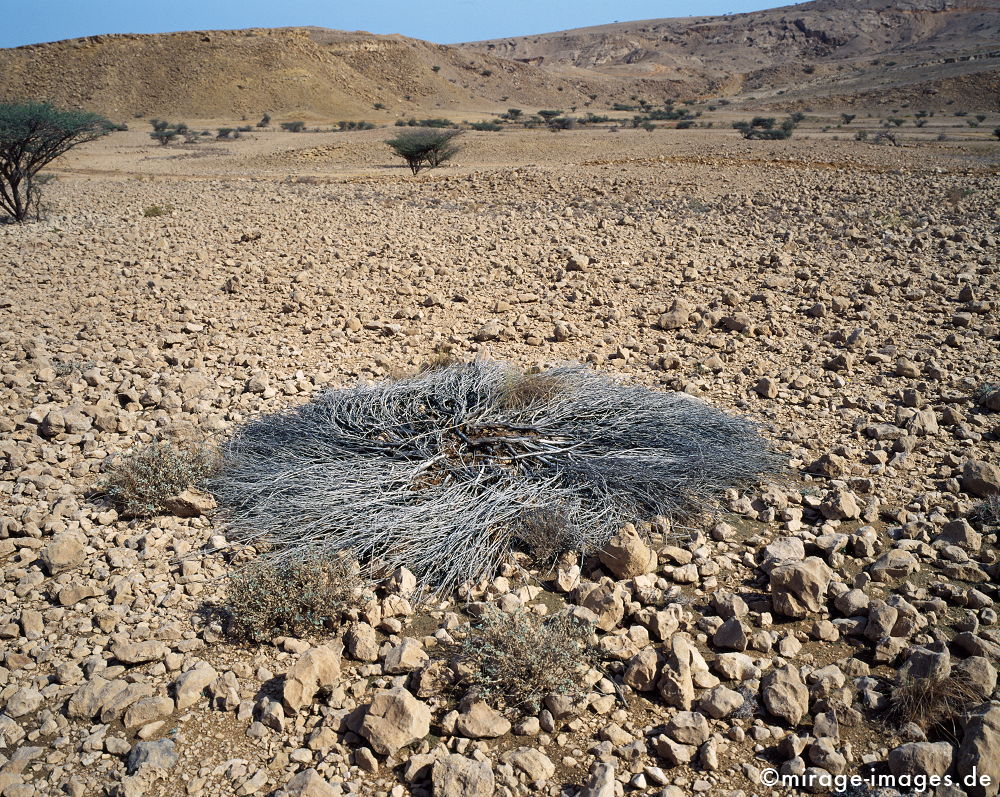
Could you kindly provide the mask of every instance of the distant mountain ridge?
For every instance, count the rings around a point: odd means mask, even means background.
[[[147,34],[113,34],[0,50],[0,100],[37,99],[95,110],[124,121],[135,115],[195,118],[255,119],[265,112],[316,119],[391,118],[404,114],[447,116],[450,109],[496,110],[511,106],[598,109],[620,102],[719,97],[748,98],[770,105],[917,103],[926,108],[961,102],[974,109],[1000,108],[1000,0],[816,0],[802,4],[736,15],[648,20],[447,46],[404,37],[314,28],[282,28]]]

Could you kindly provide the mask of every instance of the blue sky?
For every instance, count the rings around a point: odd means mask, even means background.
[[[448,43],[547,32],[582,26],[661,17],[737,13],[784,5],[789,1],[755,2],[751,0],[563,0],[396,0],[360,2],[317,0],[134,0],[33,0],[9,3],[0,26],[0,48],[105,33],[149,33],[166,31],[314,25],[346,30],[365,30],[380,34],[397,33],[441,43]]]

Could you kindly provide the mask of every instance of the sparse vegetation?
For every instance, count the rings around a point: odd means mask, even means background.
[[[502,130],[504,126],[492,121],[479,121],[470,123],[470,128],[477,131],[489,131],[494,132]]]
[[[162,205],[153,204],[145,208],[142,215],[147,218],[154,218],[169,215],[174,209],[170,204]]]
[[[60,109],[45,103],[23,103],[0,103],[0,209],[17,222],[27,221],[33,214],[37,219],[41,214],[41,192],[47,178],[39,172],[53,161],[78,145],[94,140],[110,132],[112,124],[99,115],[82,111]]]
[[[404,159],[414,175],[426,167],[437,167],[451,158],[460,150],[453,142],[459,131],[444,131],[422,130],[402,134],[386,142],[398,156]]]
[[[295,121],[290,121],[281,123],[281,128],[287,132],[297,133],[303,131],[305,127],[305,122],[297,120]]]
[[[271,123],[271,118],[269,114],[265,113],[262,118],[258,121],[256,126],[259,128],[263,128],[268,127]]]
[[[461,643],[458,657],[465,675],[464,682],[476,696],[490,703],[530,714],[538,713],[545,695],[558,694],[576,697],[582,695],[586,688],[581,679],[596,657],[591,642],[592,629],[564,612],[542,618],[519,609],[509,613],[489,604]]]
[[[213,472],[216,461],[214,452],[205,446],[186,446],[160,441],[136,449],[118,458],[100,485],[99,492],[113,502],[121,515],[132,518],[152,517],[164,511],[166,500],[203,481]]]
[[[266,642],[279,635],[309,636],[337,626],[344,610],[356,604],[361,591],[362,582],[350,563],[342,558],[323,558],[306,555],[301,561],[276,563],[264,558],[259,558],[239,568],[228,577],[225,602],[222,607],[227,619],[227,631],[233,637],[257,643]]]

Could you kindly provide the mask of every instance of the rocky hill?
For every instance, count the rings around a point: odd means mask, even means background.
[[[395,36],[379,36],[311,28],[286,28],[138,35],[108,35],[0,50],[0,99],[44,98],[63,105],[83,107],[123,119],[136,114],[199,117],[259,116],[263,111],[349,118],[372,113],[376,103],[398,111],[491,105],[516,96],[521,103],[580,102],[586,100],[579,81],[571,82],[529,65],[476,52]]]
[[[995,0],[909,0],[889,3],[884,0],[818,0],[797,5],[736,15],[637,21],[544,34],[463,44],[466,49],[532,64],[559,75],[590,73],[681,81],[705,92],[813,95],[864,95],[878,87],[912,86],[912,93],[932,98],[943,93],[933,84],[942,79],[964,78],[956,88],[994,85],[1000,65],[1000,3]]]

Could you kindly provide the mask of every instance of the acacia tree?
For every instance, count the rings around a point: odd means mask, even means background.
[[[427,129],[399,134],[396,138],[386,141],[396,154],[407,162],[413,174],[417,174],[424,166],[437,167],[455,155],[460,149],[450,142],[461,132],[455,130],[439,131]]]
[[[108,120],[96,114],[78,110],[60,109],[46,103],[28,102],[24,103],[0,103],[0,208],[18,222],[24,222],[34,210],[37,216],[40,195],[39,172],[55,159],[79,144],[99,138],[112,130],[113,126]]]

